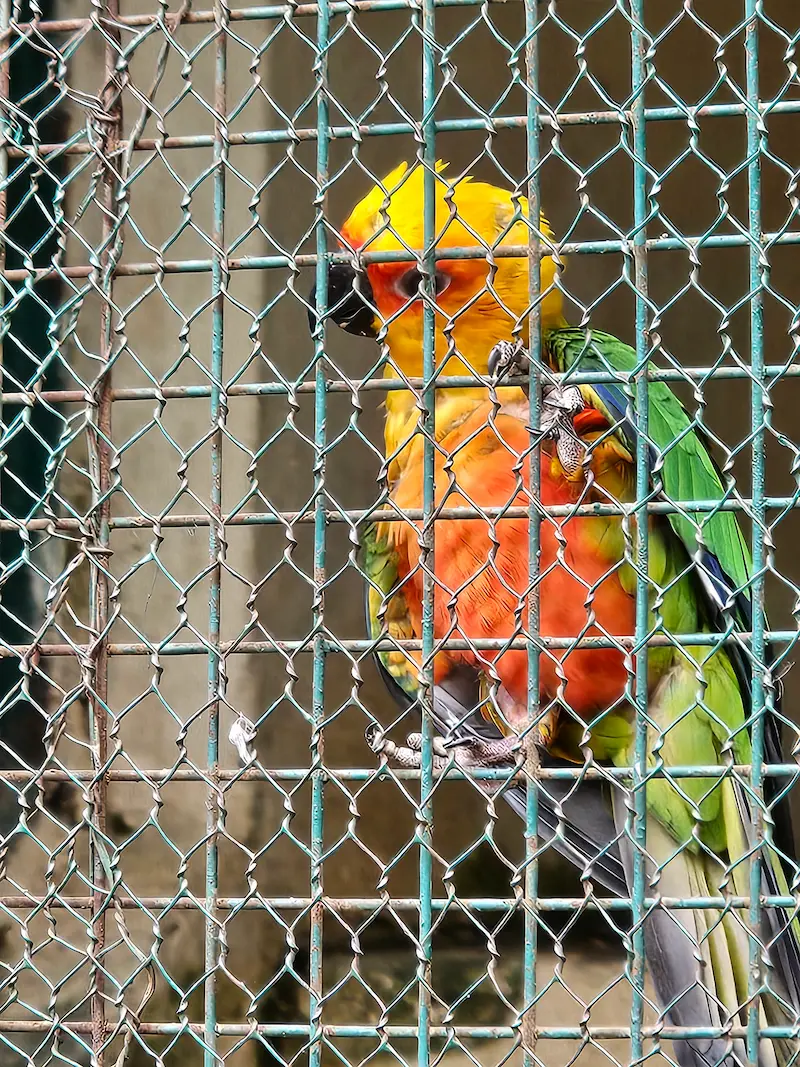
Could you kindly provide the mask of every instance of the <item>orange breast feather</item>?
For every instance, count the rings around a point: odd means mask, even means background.
[[[526,593],[528,585],[528,519],[495,519],[494,526],[484,519],[439,519],[435,525],[435,638],[505,638],[516,634],[527,618]],[[540,634],[578,640],[581,636],[633,634],[635,605],[620,583],[614,566],[619,562],[619,538],[608,537],[609,520],[595,517],[545,518],[541,524]],[[517,460],[529,449],[529,432],[518,419],[500,413],[493,426],[486,422],[491,409],[487,402],[440,441],[440,448],[451,457],[448,472],[442,454],[436,453],[436,503],[448,507],[527,506],[528,461]],[[546,651],[540,658],[541,691],[545,701],[558,697],[584,719],[610,707],[622,694],[628,678],[623,654],[616,650],[578,647]],[[439,681],[458,662],[479,667],[492,660],[503,684],[518,704],[526,706],[527,656],[525,650],[493,651],[442,651],[435,660],[435,676]],[[392,522],[386,525],[400,556],[400,575],[415,633],[421,633],[422,574],[419,565],[418,525]],[[422,508],[422,442],[416,437],[411,457],[392,494],[401,509]],[[541,499],[544,504],[566,504],[574,501],[581,488],[561,478],[550,454],[541,451]]]

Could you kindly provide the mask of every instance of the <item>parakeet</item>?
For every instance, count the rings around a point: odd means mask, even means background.
[[[529,508],[529,462],[539,463],[541,505],[627,504],[636,500],[634,399],[624,380],[636,367],[634,350],[606,333],[567,326],[553,257],[541,257],[539,309],[544,360],[549,371],[613,371],[620,382],[575,386],[545,378],[540,447],[531,449],[527,394],[512,381],[525,356],[530,270],[527,257],[445,258],[448,247],[527,245],[529,228],[525,197],[466,177],[448,184],[438,163],[436,183],[436,375],[504,375],[500,384],[435,390],[435,505],[472,514],[434,521],[435,640],[459,639],[466,650],[439,649],[435,657],[432,714],[447,747],[463,764],[509,764],[528,721],[528,656],[524,648],[477,650],[468,643],[487,638],[509,640],[524,633],[530,591],[528,518],[475,518],[475,509]],[[566,760],[623,768],[633,765],[635,687],[630,655],[621,644],[598,648],[585,639],[631,637],[636,630],[635,518],[581,514],[541,518],[538,574],[539,632],[564,641],[540,654],[540,715],[536,740],[543,763]],[[743,632],[750,626],[750,554],[733,512],[692,513],[691,500],[723,500],[729,493],[695,423],[665,383],[648,386],[652,495],[686,504],[678,513],[649,516],[650,621],[653,634]],[[656,903],[644,923],[647,961],[665,1018],[677,1026],[714,1028],[746,1024],[751,932],[761,940],[761,1025],[796,1025],[800,1003],[800,942],[794,914],[764,906],[760,930],[750,932],[747,910],[671,910]],[[747,782],[727,772],[714,778],[654,776],[646,782],[647,896],[690,897],[749,896],[751,858],[756,848]],[[750,763],[750,661],[744,643],[722,645],[659,644],[648,652],[648,767]],[[330,266],[329,318],[352,333],[380,339],[387,349],[386,377],[420,377],[423,372],[423,301],[419,266],[396,260],[370,263],[363,271],[341,262]],[[622,786],[544,781],[539,800],[540,832],[583,872],[621,897],[631,894],[630,793]],[[422,625],[421,523],[400,519],[365,527],[362,542],[371,636],[420,637]],[[423,169],[401,165],[368,193],[340,229],[343,247],[358,252],[422,252],[423,240]],[[385,451],[389,492],[398,514],[423,507],[423,449],[418,398],[411,389],[386,392]],[[762,895],[785,895],[797,879],[785,797],[768,808],[773,831],[762,852]],[[674,1042],[680,1067],[702,1067],[747,1062],[742,1038],[691,1036]],[[383,648],[380,667],[401,698],[413,703],[419,692],[419,656]],[[783,1067],[796,1053],[796,1040],[761,1037],[758,1063]],[[766,722],[766,760],[780,762],[780,736],[775,717]],[[522,815],[525,809],[524,786],[516,784],[504,794]],[[537,225],[547,241],[554,237],[543,217]],[[411,762],[414,745],[397,754]]]

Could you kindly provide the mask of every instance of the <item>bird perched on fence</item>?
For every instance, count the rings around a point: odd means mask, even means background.
[[[539,298],[544,380],[539,446],[533,449],[527,396],[513,376],[526,365],[529,258],[488,254],[530,240],[526,198],[465,177],[449,185],[437,164],[435,184],[436,266],[432,278],[396,256],[359,270],[340,262],[329,267],[328,317],[351,333],[380,339],[387,348],[386,376],[422,377],[424,301],[434,302],[436,375],[484,376],[473,386],[435,389],[434,504],[457,512],[434,521],[433,622],[436,643],[455,638],[459,648],[436,647],[431,712],[439,732],[437,763],[453,757],[462,765],[511,765],[528,722],[528,653],[510,642],[526,630],[528,599],[536,589],[540,636],[558,640],[540,653],[535,747],[543,761],[568,760],[622,768],[633,766],[637,695],[628,642],[636,630],[635,520],[618,506],[636,501],[636,432],[631,375],[636,365],[634,350],[607,334],[566,325],[554,256],[541,257]],[[761,856],[761,894],[786,895],[798,869],[791,862],[791,827],[768,778],[765,843],[760,847],[753,816],[761,802],[745,778],[730,770],[705,778],[649,773],[674,768],[751,762],[751,660],[744,642],[659,643],[648,651],[646,834],[645,882],[648,897],[750,896],[753,855]],[[676,509],[648,518],[649,632],[659,634],[736,634],[750,629],[750,554],[733,512],[692,512],[691,500],[722,501],[729,493],[696,425],[666,384],[649,383],[650,498],[678,502]],[[708,1067],[747,1061],[744,1040],[701,1033],[747,1023],[751,937],[758,938],[760,1025],[795,1025],[800,1004],[800,943],[797,919],[779,907],[762,907],[760,929],[749,927],[747,910],[671,909],[655,902],[644,921],[647,961],[664,1015],[672,1024],[702,1029],[674,1044],[681,1067]],[[617,777],[611,786],[544,781],[539,788],[539,830],[583,872],[623,897],[633,892],[632,782]],[[364,528],[362,539],[372,637],[419,638],[422,632],[424,565],[420,522],[400,519]],[[343,245],[354,253],[423,253],[424,170],[400,165],[358,204],[340,231]],[[386,392],[385,474],[397,514],[423,508],[425,463],[418,394],[406,388]],[[379,654],[382,669],[399,698],[413,703],[420,692],[420,655],[384,647]],[[529,579],[529,463],[539,463],[539,503],[563,507],[540,520],[538,581]],[[784,1066],[796,1052],[796,1041],[778,1037],[759,1040],[759,1064]],[[764,727],[766,760],[781,760],[776,716],[767,709]],[[571,386],[560,377],[577,371],[611,371],[605,383]],[[447,250],[480,245],[486,258],[447,257]],[[504,794],[521,814],[525,809],[524,786],[517,784]],[[417,737],[404,749],[386,749],[410,764],[419,746]],[[595,514],[571,510],[584,502],[618,505]],[[543,218],[537,222],[546,247],[553,235]]]

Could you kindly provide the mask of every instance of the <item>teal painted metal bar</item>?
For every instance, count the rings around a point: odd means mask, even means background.
[[[537,987],[538,921],[533,902],[538,896],[539,807],[538,756],[535,746],[540,710],[540,650],[537,644],[540,621],[540,574],[541,514],[535,504],[541,497],[541,474],[540,449],[533,446],[529,459],[528,489],[530,494],[528,513],[528,578],[527,629],[529,637],[527,655],[527,732],[524,739],[526,790],[525,862],[522,880],[524,891],[523,1006],[521,1025],[524,1067],[535,1067],[537,1060]],[[539,16],[537,0],[525,0],[526,163],[529,229],[529,268],[528,297],[531,310],[528,319],[530,365],[528,414],[530,428],[541,426],[542,397],[541,262],[539,173],[540,169],[539,88]]]
[[[629,973],[632,988],[631,1007],[631,1065],[640,1064],[644,1057],[643,1037],[645,994],[645,910],[643,905],[648,879],[647,846],[648,679],[649,648],[646,640],[650,629],[649,524],[647,513],[638,512],[635,523],[636,604],[636,650],[634,658],[634,688],[629,697],[636,711],[634,757],[631,780],[632,790],[629,807],[632,818],[632,927]],[[647,53],[648,45],[645,16],[645,0],[630,0],[632,142],[629,147],[633,172],[633,280],[635,288],[635,337],[636,363],[634,411],[636,432],[636,503],[645,502],[650,494],[649,387],[646,370],[650,356],[648,264],[645,244],[649,214],[646,123],[644,116],[645,95],[649,77]],[[629,264],[627,260],[623,271],[629,276]]]
[[[433,658],[436,646],[434,629],[435,567],[435,482],[436,390],[434,385],[436,369],[436,264],[435,255],[437,231],[436,208],[437,187],[435,122],[437,99],[436,21],[434,0],[422,0],[420,11],[412,16],[412,23],[422,38],[421,97],[421,141],[417,153],[423,168],[423,254],[419,264],[423,305],[423,368],[422,405],[418,426],[423,436],[423,516],[420,537],[420,564],[423,569],[420,685],[422,698],[419,797],[416,834],[419,846],[419,913],[417,959],[418,1026],[417,1037],[417,1067],[429,1067],[431,1056],[433,949],[432,939],[433,913],[431,908],[433,867],[433,725],[431,719],[433,703]]]
[[[209,499],[210,515],[208,546],[209,587],[207,652],[208,656],[207,763],[211,772],[207,794],[205,891],[204,1000],[205,1031],[203,1038],[204,1067],[215,1067],[222,1062],[217,1051],[217,1013],[218,975],[222,942],[216,904],[219,876],[219,835],[225,824],[225,798],[215,778],[219,759],[220,700],[224,690],[226,671],[225,660],[220,650],[222,602],[221,597],[222,566],[226,550],[226,537],[222,515],[223,487],[223,445],[227,403],[223,388],[224,376],[225,312],[228,275],[225,254],[226,171],[228,154],[227,131],[227,92],[228,16],[226,0],[215,0],[214,107],[213,238],[216,251],[211,279],[212,318],[210,376],[211,380],[210,419],[211,426]]]
[[[169,656],[208,655],[208,644],[201,642],[109,642],[106,649],[109,656],[135,656],[148,655]],[[752,634],[748,631],[738,631],[734,634],[723,632],[696,631],[689,633],[654,634],[648,641],[651,647],[696,645],[702,647],[721,647],[748,641]],[[225,655],[246,655],[310,653],[313,649],[313,641],[308,639],[292,640],[271,640],[246,642],[239,640],[219,642],[221,653]],[[422,650],[422,641],[418,639],[381,639],[373,641],[343,638],[326,640],[326,652],[346,654],[388,650],[415,652]],[[531,636],[507,639],[477,638],[468,642],[463,639],[451,639],[437,646],[437,650],[460,651],[481,651],[527,649]],[[22,659],[35,654],[43,658],[81,655],[90,646],[64,643],[60,644],[23,645],[0,647],[0,658],[15,657]],[[588,635],[581,639],[581,646],[588,649],[599,648],[636,649],[637,643],[634,636],[607,637]],[[775,644],[784,643],[794,648],[799,638],[795,630],[764,630],[765,641]],[[541,649],[571,649],[575,643],[573,638],[539,636],[538,641]]]
[[[703,250],[750,247],[750,239],[746,233],[722,234],[707,234],[651,238],[643,242],[647,253],[659,251],[681,251],[694,255]],[[213,258],[124,263],[117,266],[114,276],[119,278],[188,273],[210,272],[213,268]],[[227,263],[228,271],[316,267],[316,254],[284,255],[229,257]],[[88,265],[52,267],[38,265],[34,267],[6,269],[0,275],[8,281],[38,281],[55,277],[63,280],[86,279],[94,276],[97,268]],[[631,254],[632,242],[627,239],[613,239],[559,242],[556,247],[560,255],[605,255],[617,253]],[[463,246],[434,252],[434,260],[454,260],[485,259],[485,248],[477,246]],[[413,252],[388,250],[380,252],[365,251],[360,257],[364,264],[380,262],[417,262]],[[765,247],[776,247],[800,244],[800,232],[789,229],[762,233],[762,242]],[[503,245],[492,250],[495,258],[526,258],[527,246]],[[328,252],[329,263],[349,263],[352,257],[348,252]]]
[[[766,486],[766,453],[765,430],[768,420],[764,376],[764,291],[768,281],[768,262],[761,247],[762,225],[761,155],[765,146],[765,129],[759,111],[759,22],[762,6],[760,0],[744,0],[745,24],[746,87],[748,104],[747,119],[748,228],[751,245],[749,260],[750,366],[752,376],[751,401],[752,506],[752,633],[750,645],[752,659],[751,714],[752,775],[750,800],[753,839],[760,843],[750,857],[750,886],[747,1054],[750,1067],[759,1067],[760,1024],[765,1021],[761,998],[763,984],[760,936],[762,865],[770,856],[762,850],[768,835],[764,813],[763,775],[765,720],[771,709],[771,693],[765,684],[766,665],[765,570],[768,562],[765,543],[767,532],[764,498]]]
[[[748,105],[737,103],[696,106],[644,108],[645,122],[682,121],[693,127],[702,119],[743,117]],[[480,118],[436,119],[435,133],[464,132],[496,132],[528,129],[527,115],[495,115],[488,113]],[[622,109],[616,110],[559,113],[540,116],[537,121],[542,129],[625,124],[632,120],[631,111]],[[255,130],[230,134],[230,147],[293,143],[317,140],[317,128],[303,128]],[[346,126],[329,125],[327,133],[330,140],[359,140],[373,137],[414,135],[417,131],[415,125],[409,122],[387,122]],[[191,149],[213,146],[213,137],[197,134],[162,138],[138,138],[133,146],[135,151],[154,152],[160,150]],[[92,154],[92,147],[83,141],[83,133],[77,133],[68,142],[38,145],[34,157],[49,162],[61,156]],[[800,114],[800,100],[779,100],[760,104],[759,110],[774,115]],[[31,149],[10,146],[7,153],[10,159],[30,160],[34,154]],[[328,6],[332,15],[342,5],[333,3]],[[463,6],[463,0],[458,0],[452,6]]]
[[[556,517],[631,515],[634,510],[653,515],[685,514],[687,503],[653,500],[638,508],[634,505],[591,503],[555,505],[541,505],[541,514]],[[152,529],[191,529],[207,527],[211,521],[207,514],[168,515],[113,516],[109,520],[109,529],[131,530]],[[0,520],[0,530],[19,533],[22,537],[34,532],[58,532],[80,534],[85,528],[86,518],[34,518],[27,520]],[[383,522],[415,521],[423,517],[422,509],[408,509],[401,520],[392,509],[337,509],[331,508],[326,511],[326,522],[355,525],[368,519]],[[314,524],[314,511],[276,515],[270,512],[237,512],[224,515],[225,526],[285,525],[288,520],[292,525]],[[519,505],[505,509],[500,507],[472,508],[443,508],[437,513],[440,519],[463,519],[526,518],[527,509]],[[742,497],[718,503],[712,500],[691,501],[692,513],[704,514],[729,511],[751,516],[752,497]],[[765,496],[763,501],[766,511],[791,511],[800,509],[800,494],[790,497]],[[0,646],[0,657],[6,653]]]
[[[629,1027],[605,1026],[556,1026],[546,1025],[539,1028],[539,1040],[593,1042],[630,1039]],[[218,1036],[238,1037],[248,1041],[258,1041],[258,1037],[293,1038],[308,1038],[310,1031],[308,1024],[286,1023],[220,1024],[216,1027]],[[418,1032],[416,1025],[365,1025],[331,1024],[325,1027],[326,1038],[366,1038],[415,1040]],[[745,1027],[683,1027],[660,1026],[643,1028],[643,1038],[666,1040],[723,1037],[741,1038],[747,1034]],[[0,1021],[0,1033],[51,1033],[66,1036],[88,1033],[88,1025],[79,1021],[42,1019],[10,1021]],[[517,1037],[512,1026],[436,1026],[430,1028],[431,1038],[469,1040],[508,1040]],[[143,1022],[137,1029],[141,1035],[188,1035],[202,1033],[202,1023]],[[768,1026],[762,1028],[762,1036],[769,1038],[793,1038],[796,1030],[789,1026]]]
[[[630,515],[634,510],[653,515],[685,514],[688,502],[651,500],[640,506],[597,502],[556,505],[541,505],[541,514],[554,517]],[[108,528],[122,530],[204,528],[212,521],[207,514],[167,515],[114,516],[109,519]],[[0,520],[0,530],[19,533],[21,537],[34,532],[82,533],[86,525],[86,518],[32,518],[25,520]],[[423,517],[422,509],[408,509],[401,520],[392,509],[330,509],[326,511],[326,522],[355,525],[367,519],[383,522],[415,521]],[[516,506],[504,509],[500,507],[472,508],[443,508],[437,513],[441,519],[502,518],[526,518],[526,507]],[[691,500],[691,511],[700,515],[729,511],[751,516],[752,498],[744,496],[719,503],[711,500]],[[286,525],[287,515],[268,512],[237,512],[224,515],[225,526]],[[789,512],[800,508],[800,494],[789,497],[765,496],[763,502],[766,511]],[[293,525],[314,524],[314,513],[288,513],[288,521]],[[0,657],[6,653],[0,646]]]
[[[326,0],[321,1],[318,12],[314,72],[316,86],[317,128],[315,222],[315,236],[317,259],[315,286],[317,315],[314,331],[314,462],[313,638],[312,696],[310,753],[311,783],[310,886],[312,899],[309,938],[309,1014],[310,1030],[309,1067],[321,1067],[324,1048],[323,1017],[324,989],[323,967],[324,907],[322,900],[324,885],[325,738],[323,725],[325,718],[326,643],[324,639],[327,540],[326,497],[327,396],[326,389],[325,324],[328,296],[327,234],[325,220],[327,216],[327,192],[329,180],[329,139],[328,62],[330,14]]]
[[[701,250],[750,247],[747,234],[712,234],[651,238],[643,244],[648,253],[659,251],[682,251],[695,258]],[[115,268],[115,277],[124,278],[191,273],[204,273],[213,271],[213,259],[199,258],[195,259],[123,263]],[[29,267],[5,269],[0,274],[8,282],[18,281],[34,284],[41,281],[56,279],[66,281],[94,278],[97,268],[87,265],[69,266],[33,265]],[[226,264],[229,271],[249,270],[298,269],[316,266],[316,254],[299,254],[295,256],[278,255],[229,257]],[[563,242],[556,244],[561,256],[627,254],[632,252],[632,242],[621,239]],[[434,260],[464,260],[485,258],[485,248],[477,247],[455,247],[434,253]],[[763,233],[762,241],[765,248],[800,245],[800,231],[789,230]],[[390,250],[385,252],[365,252],[360,256],[364,264],[379,262],[417,262],[412,252]],[[527,246],[504,245],[493,250],[494,258],[526,258]],[[346,252],[328,252],[330,263],[347,263],[352,257]]]
[[[645,241],[644,247],[648,253],[660,251],[682,251],[694,257],[703,250],[751,247],[747,233],[719,234],[706,234],[651,238]],[[193,259],[122,263],[115,268],[115,277],[124,278],[175,274],[212,272],[213,258]],[[54,278],[66,281],[93,278],[97,268],[89,265],[61,266],[54,268],[49,264],[3,270],[0,274],[7,281],[35,282]],[[258,256],[228,257],[227,264],[228,271],[249,270],[298,269],[316,266],[316,253],[291,255],[281,254]],[[613,239],[559,242],[556,247],[560,255],[607,255],[616,253],[631,254],[633,245],[629,239]],[[450,247],[434,253],[434,260],[485,259],[485,247]],[[388,250],[384,252],[365,252],[360,255],[364,264],[379,262],[417,262],[413,252]],[[780,247],[800,244],[800,232],[789,229],[762,233],[762,242],[765,247]],[[504,245],[493,250],[494,258],[526,258],[527,246]],[[347,252],[328,252],[329,262],[346,264],[353,257]]]
[[[751,902],[750,896],[711,897],[645,897],[643,903],[648,909],[659,906],[671,911],[700,910],[718,910],[725,907],[748,912]],[[615,897],[546,897],[535,898],[532,905],[539,912],[574,912],[586,909],[594,911],[630,911],[628,900]],[[368,898],[323,896],[322,903],[333,912],[372,912],[389,907],[399,912],[408,911],[418,912],[418,897],[372,897]],[[42,897],[24,895],[0,897],[0,907],[9,911],[29,911],[33,914],[48,909],[70,909],[78,911],[92,908],[92,898],[65,895]],[[446,897],[432,898],[431,907],[436,912],[513,912],[521,910],[519,897],[486,897],[474,898],[459,896],[458,901]],[[313,902],[311,897],[272,897],[268,899],[219,896],[216,904],[220,911],[282,910],[309,911]],[[203,905],[190,897],[132,897],[118,896],[117,901],[122,909],[133,910],[146,908],[167,913],[174,911],[199,910]],[[761,896],[762,907],[795,907],[799,901],[797,896],[768,896]]]
[[[683,366],[680,370],[648,368],[646,380],[679,383],[751,379],[749,368],[734,366]],[[188,399],[208,399],[213,387],[209,385],[172,386],[171,385],[111,389],[111,401],[126,401]],[[423,389],[424,381],[420,378],[326,379],[325,392],[353,394]],[[226,387],[227,398],[315,394],[318,386],[314,379],[288,382],[276,381],[232,384]],[[31,406],[36,403],[55,404],[81,403],[87,398],[81,390],[54,390],[40,391],[32,390],[0,393],[0,403],[5,406]],[[574,385],[617,382],[630,383],[627,375],[602,371],[582,371],[565,374],[550,372],[555,383],[566,381]],[[439,389],[479,386],[488,388],[490,383],[487,377],[476,375],[444,375],[435,377]],[[800,377],[800,365],[764,365],[763,372],[765,380]],[[516,379],[522,386],[529,381],[525,374]],[[57,524],[65,520],[57,516],[53,521]]]
[[[136,782],[145,781],[149,784],[161,784],[168,781],[192,781],[209,782],[209,769],[186,769],[181,767],[119,771],[112,768],[105,773],[109,782]],[[625,768],[579,767],[542,767],[538,773],[542,781],[609,780],[624,780],[630,777],[630,770]],[[242,769],[221,768],[216,772],[220,782],[245,782],[269,779],[278,782],[308,781],[308,768],[295,768]],[[751,765],[713,765],[671,766],[669,771],[651,770],[650,777],[694,778],[717,777],[727,773],[747,778],[753,769]],[[395,778],[399,781],[420,779],[419,769],[350,768],[352,767],[329,768],[331,779],[359,782],[381,778]],[[509,769],[477,768],[466,773],[455,767],[435,772],[436,776],[462,780],[468,776],[479,781],[508,781]],[[66,770],[45,770],[40,776],[45,781],[93,782],[97,773],[70,769]],[[800,773],[797,764],[768,764],[763,769],[763,777],[785,777],[796,779]],[[13,784],[25,784],[37,778],[36,771],[0,771],[0,781]]]

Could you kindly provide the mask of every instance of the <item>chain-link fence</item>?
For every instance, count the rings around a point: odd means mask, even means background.
[[[0,663],[3,857],[0,1058],[3,1063],[368,1062],[633,1063],[657,1054],[685,1066],[690,1041],[709,1044],[704,1062],[791,1063],[800,1025],[794,954],[797,877],[783,810],[796,777],[793,657],[798,631],[798,198],[800,97],[797,0],[511,0],[353,0],[262,6],[8,0],[2,5],[0,192],[3,270]],[[457,464],[474,439],[443,445],[438,403],[466,392],[487,405],[487,426],[500,426],[510,388],[529,443],[505,463],[517,479],[512,499],[470,497]],[[502,656],[524,656],[527,699],[515,733],[583,722],[571,753],[521,748],[477,766],[438,742],[490,717],[508,734]],[[546,501],[530,456],[564,457],[547,402],[565,384],[582,386],[578,404],[606,418],[580,439],[579,492],[564,505]],[[476,633],[458,613],[476,573],[504,574],[499,556],[512,521],[526,538],[511,630]],[[509,338],[526,342],[532,373],[499,382],[469,354],[468,306],[489,298],[507,309]],[[586,650],[616,654],[624,694],[582,719],[573,713],[571,664]],[[667,958],[699,914],[692,979],[662,985],[646,923],[662,913],[676,922]],[[570,529],[599,516],[623,541],[620,558],[587,583],[574,560]],[[444,576],[446,525],[469,519],[489,531],[486,552],[459,590]],[[690,829],[659,858],[649,799],[662,781],[686,804]],[[467,174],[507,192],[507,220],[488,236],[462,206]],[[563,570],[581,580],[578,630],[548,630],[548,576]],[[375,572],[374,522],[405,529],[419,554],[404,573]],[[691,665],[688,701],[664,727],[656,672],[669,654]],[[557,365],[544,307],[554,292],[584,341],[574,365]],[[575,852],[578,794],[601,808],[617,795],[614,829]],[[372,341],[337,331],[349,293],[335,289],[333,267],[351,267]],[[480,686],[443,725],[443,653]],[[739,520],[753,557],[732,574],[714,541],[727,515]],[[626,758],[598,754],[604,718],[622,703],[632,731]],[[675,892],[670,864],[691,852],[715,865],[706,885]],[[669,749],[678,727],[697,712],[713,724],[716,748]],[[604,630],[602,583],[615,580],[630,600],[631,626]],[[396,465],[410,439],[419,443],[420,496],[400,498]],[[484,275],[464,308],[446,304],[459,287],[438,272],[479,262]],[[339,239],[344,219],[377,183],[373,230]],[[660,438],[658,382],[685,402],[687,420]],[[415,269],[414,284],[385,304],[371,268]],[[689,472],[716,458],[710,494],[670,472],[690,440]],[[630,364],[616,367],[591,347],[602,329],[632,345]],[[713,840],[709,810],[726,788],[742,819]],[[382,405],[408,397],[406,436],[384,440]],[[524,299],[515,307],[497,281],[508,262],[526,263]],[[410,312],[419,324],[418,366],[401,355],[395,327]],[[631,493],[606,489],[596,460],[609,447]],[[659,573],[664,530],[683,533],[682,565]],[[681,1014],[680,999],[700,983],[714,1009],[699,1019]],[[670,596],[689,587],[702,605],[670,615]],[[718,701],[714,670],[736,674],[735,694]],[[419,585],[420,619],[395,609]],[[726,996],[723,941],[731,947],[734,993]],[[397,205],[416,180],[420,196],[403,215]],[[402,159],[422,169],[385,179]],[[515,790],[521,822],[499,799]],[[466,224],[460,243],[446,234],[453,220]],[[621,409],[596,399],[621,388]],[[398,690],[383,687],[375,652]]]

